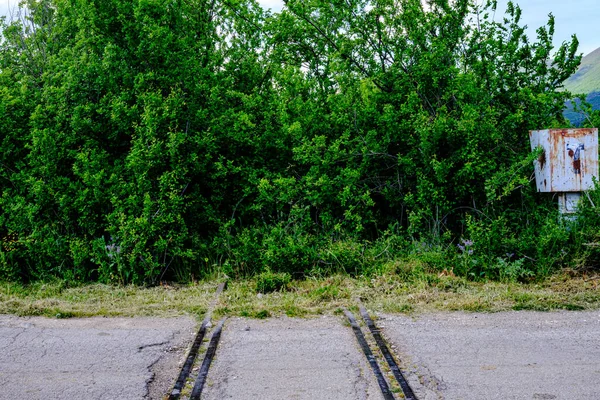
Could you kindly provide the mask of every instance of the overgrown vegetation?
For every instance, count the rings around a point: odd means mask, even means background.
[[[577,38],[553,50],[554,18],[538,29],[535,42],[527,38],[520,23],[521,8],[510,3],[505,17],[494,21],[495,2],[481,6],[469,0],[432,0],[425,5],[419,0],[288,0],[281,14],[266,13],[252,0],[27,0],[18,19],[1,25],[0,60],[0,273],[3,280],[28,281],[57,277],[64,280],[154,284],[166,280],[187,281],[218,271],[237,278],[263,273],[264,292],[284,287],[269,277],[326,277],[345,272],[354,276],[375,276],[407,258],[437,273],[472,280],[531,281],[562,267],[585,268],[597,266],[600,190],[593,191],[576,227],[559,220],[552,197],[536,193],[531,179],[533,169],[527,131],[568,125],[561,113],[570,94],[560,88],[578,67]],[[325,288],[322,296],[337,296]]]
[[[273,316],[306,317],[340,312],[342,307],[356,308],[355,297],[361,297],[370,310],[378,312],[415,314],[440,311],[490,312],[514,310],[591,310],[600,308],[599,276],[569,273],[557,274],[535,283],[488,282],[475,282],[459,277],[433,271],[419,263],[390,265],[385,274],[375,277],[350,278],[347,274],[291,281],[287,288],[264,294],[255,292],[259,279],[255,278],[230,281],[227,289],[220,297],[215,310],[215,317],[226,315],[259,318]],[[201,320],[214,295],[216,284],[212,281],[181,285],[164,285],[148,288],[138,286],[108,285],[104,284],[70,285],[63,281],[37,282],[27,285],[12,283],[0,283],[0,314],[8,313],[23,316],[46,316],[56,318],[102,316],[163,316],[192,315]]]

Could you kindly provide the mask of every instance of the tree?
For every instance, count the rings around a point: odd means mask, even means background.
[[[208,271],[215,264],[231,269],[225,272],[249,273],[266,268],[302,273],[323,265],[352,265],[357,274],[367,263],[363,255],[373,250],[373,258],[399,251],[406,240],[447,245],[463,235],[486,237],[488,259],[516,247],[533,260],[535,239],[524,244],[514,239],[524,232],[534,232],[546,222],[542,217],[522,219],[522,214],[541,216],[549,201],[535,197],[529,181],[531,168],[527,130],[565,124],[561,112],[569,93],[560,90],[563,80],[574,72],[579,62],[576,37],[552,53],[553,17],[537,31],[537,42],[530,42],[520,24],[520,8],[510,3],[505,20],[497,22],[490,17],[495,5],[478,6],[469,0],[435,0],[424,4],[419,0],[288,0],[282,13],[266,14],[254,0],[30,0],[17,21],[2,25],[0,48],[1,224],[0,271],[12,279],[58,276],[69,279],[155,283],[166,277],[184,277]],[[372,243],[392,237],[395,245],[380,252]]]
[[[437,236],[446,228],[455,229],[456,219],[462,216],[454,211],[467,207],[479,210],[522,183],[525,172],[513,173],[529,152],[527,130],[563,124],[562,111],[569,94],[560,90],[563,81],[575,71],[581,57],[576,55],[578,40],[563,44],[553,56],[554,18],[550,15],[548,25],[538,29],[538,42],[530,43],[520,22],[521,9],[510,2],[505,19],[500,22],[492,21],[490,13],[496,11],[493,2],[481,7],[467,0],[422,2],[418,0],[392,1],[345,0],[341,1],[302,1],[288,0],[280,21],[294,21],[295,26],[281,42],[281,53],[305,70],[306,80],[314,80],[315,93],[323,92],[318,113],[332,117],[338,111],[339,126],[319,134],[332,139],[323,145],[334,155],[334,160],[317,174],[324,176],[339,176],[340,169],[351,168],[355,175],[353,198],[359,199],[361,193],[367,193],[372,202],[361,200],[388,222],[399,217],[402,224],[415,231],[424,232],[422,228]],[[348,150],[340,151],[340,139]]]

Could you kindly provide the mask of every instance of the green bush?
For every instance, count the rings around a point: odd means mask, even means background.
[[[537,38],[526,38],[519,7],[510,2],[505,17],[494,22],[495,1],[482,7],[468,0],[438,0],[426,6],[419,0],[403,0],[400,8],[393,2],[344,2],[288,0],[282,13],[270,14],[251,1],[26,0],[21,5],[30,9],[21,20],[0,23],[0,234],[0,279],[52,279],[153,284],[165,279],[193,279],[219,270],[233,276],[249,276],[266,271],[297,277],[344,272],[355,275],[377,275],[409,256],[438,271],[451,271],[471,279],[525,280],[543,276],[562,266],[596,266],[600,257],[595,246],[600,220],[593,204],[584,209],[577,229],[559,222],[551,198],[535,192],[530,179],[533,167],[527,130],[568,126],[561,112],[570,96],[561,83],[578,69],[577,39],[553,49],[554,17],[537,30]],[[4,243],[14,237],[14,249]]]
[[[259,293],[268,293],[285,289],[291,280],[291,275],[288,273],[277,273],[270,271],[269,269],[255,276],[256,284],[256,291]]]

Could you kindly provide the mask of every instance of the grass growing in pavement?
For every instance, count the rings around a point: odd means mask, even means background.
[[[264,288],[264,276],[251,279],[230,281],[215,310],[215,318],[223,315],[262,318],[283,315],[298,317],[338,312],[341,307],[355,307],[354,298],[360,297],[370,310],[391,313],[417,313],[439,311],[471,311],[490,312],[512,310],[580,310],[600,308],[600,275],[590,276],[563,272],[539,282],[525,284],[510,282],[473,282],[445,273],[429,271],[417,262],[394,267],[391,272],[378,276],[353,278],[345,275],[294,280],[283,277],[283,284],[274,286],[276,290],[260,293],[257,288]],[[186,285],[166,285],[150,288],[94,284],[77,286],[70,286],[63,282],[37,283],[25,286],[11,283],[0,283],[0,314],[13,314],[23,316],[39,315],[59,318],[101,316],[172,316],[188,314],[201,318],[211,301],[219,279],[214,279]]]

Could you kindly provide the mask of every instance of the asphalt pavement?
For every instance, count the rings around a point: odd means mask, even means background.
[[[228,320],[223,331],[216,358],[209,372],[207,387],[201,399],[216,400],[226,399],[247,400],[253,399],[268,400],[292,399],[297,400],[381,400],[382,396],[374,376],[349,327],[344,325],[341,317],[328,317],[302,319],[288,318],[275,318],[267,320],[256,320],[237,318]]]
[[[156,318],[100,318],[56,320],[38,317],[22,318],[0,315],[0,399],[12,400],[95,399],[99,400],[161,398],[168,390],[177,374],[188,344],[193,338],[197,323],[191,318],[160,319]]]
[[[600,312],[521,312],[499,313],[443,313],[412,316],[398,315],[380,315],[376,320],[419,400],[554,400],[600,400]],[[170,390],[198,327],[194,319],[125,318],[53,319],[0,316],[0,399],[162,399]],[[314,318],[272,318],[261,320],[230,318],[226,321],[219,346],[201,399],[269,399],[378,400],[382,397],[373,373],[343,315]]]
[[[415,393],[419,399],[478,400],[600,400],[600,312],[535,312],[519,311],[487,314],[477,313],[451,313],[429,314],[412,317],[393,315],[382,315],[377,322],[400,359]]]

